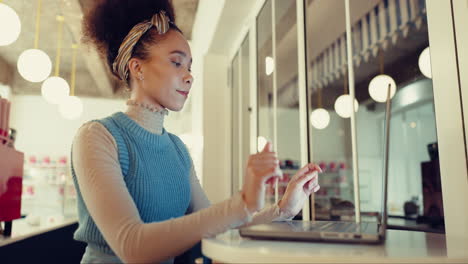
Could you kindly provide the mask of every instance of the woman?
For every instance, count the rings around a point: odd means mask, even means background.
[[[299,212],[310,193],[318,190],[317,177],[318,166],[310,164],[301,169],[290,183],[283,199],[276,205],[263,208],[265,184],[281,176],[278,169],[278,160],[269,142],[262,152],[249,157],[242,190],[228,200],[211,206],[197,179],[190,156],[185,146],[178,137],[167,132],[163,126],[164,118],[168,111],[180,111],[188,97],[193,80],[190,70],[192,61],[190,48],[182,33],[174,23],[174,12],[170,1],[138,0],[102,0],[86,14],[83,23],[84,40],[95,45],[100,53],[107,58],[109,68],[117,78],[126,82],[131,93],[126,113],[118,112],[109,117],[84,124],[77,133],[72,148],[72,172],[78,195],[79,227],[74,236],[77,240],[86,242],[87,246],[82,263],[102,263],[125,262],[133,263],[166,262],[171,263],[173,258],[198,243],[202,238],[216,235],[229,229],[251,224],[292,218]]]

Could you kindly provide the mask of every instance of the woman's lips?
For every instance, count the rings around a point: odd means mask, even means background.
[[[186,97],[188,97],[189,92],[187,91],[188,92],[182,91],[177,90],[177,92],[181,94]]]

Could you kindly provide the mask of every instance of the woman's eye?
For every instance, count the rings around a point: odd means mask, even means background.
[[[180,67],[181,65],[181,63],[177,62],[173,62],[173,63],[176,67]]]

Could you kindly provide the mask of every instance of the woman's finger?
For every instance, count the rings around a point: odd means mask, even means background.
[[[262,179],[268,178],[274,175],[275,175],[276,170],[276,166],[272,165],[273,166],[267,166],[263,167],[263,166],[258,169],[258,174]]]
[[[269,162],[269,163],[260,164],[256,165],[252,165],[251,167],[253,170],[254,171],[258,172],[263,175],[264,174],[266,170],[274,169],[278,168],[278,166],[277,164],[273,162]]]
[[[319,185],[317,181],[312,180],[310,181],[306,184],[308,190],[313,191],[311,190],[315,189],[315,187]]]
[[[312,180],[306,183],[306,188],[308,191],[312,191],[315,186],[314,182]]]
[[[268,163],[272,163],[279,164],[279,160],[275,158],[269,158],[271,157],[264,159],[258,159],[251,161],[251,164],[254,165],[263,165]]]
[[[315,181],[318,177],[318,173],[319,172],[315,171],[311,173],[309,173],[297,179],[297,184],[301,186],[303,186],[309,181],[313,181],[315,177]]]
[[[293,178],[293,180],[296,180],[306,174],[310,173],[314,171],[322,172],[321,168],[317,165],[313,163],[310,163],[306,165],[297,172]]]
[[[318,191],[320,189],[320,185],[317,185],[313,191],[314,193]]]
[[[266,157],[277,157],[276,153],[272,152],[261,152],[259,153],[250,155],[249,158],[249,160],[253,160],[260,159]]]
[[[292,181],[295,181],[296,180],[305,174],[309,171],[309,168],[307,164],[306,166],[305,166],[298,170],[292,179]]]
[[[313,163],[309,163],[308,165],[311,171],[312,170],[316,170],[320,173],[321,173],[323,172],[319,165]]]

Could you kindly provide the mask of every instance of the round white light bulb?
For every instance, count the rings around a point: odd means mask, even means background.
[[[329,124],[330,120],[330,116],[327,110],[323,109],[324,108],[320,108],[313,110],[310,117],[310,121],[312,125],[313,126],[317,129],[322,129],[326,128]]]
[[[25,79],[31,82],[41,82],[45,80],[51,73],[52,67],[52,63],[49,57],[46,53],[41,50],[35,49],[28,49],[21,54],[18,60],[17,65],[18,70],[21,76]]]
[[[67,81],[60,77],[53,76],[53,77],[48,78],[42,85],[42,90],[41,90],[43,98],[49,103],[54,104],[62,104],[68,96],[70,91],[70,88],[67,82]]]
[[[64,99],[64,100],[59,106],[59,111],[62,116],[66,119],[72,120],[76,119],[80,117],[83,111],[83,105],[81,101],[78,97],[74,96],[69,96]]]
[[[257,140],[257,146],[258,152],[261,152],[265,146],[267,142],[267,139],[265,137],[261,136],[259,136]]]
[[[19,17],[15,11],[10,7],[5,4],[0,3],[0,46],[6,46],[11,44],[17,40],[20,34],[21,30],[21,22]]]
[[[352,105],[351,103],[352,99],[350,95],[346,94],[344,94],[337,98],[334,105],[335,110],[338,115],[343,118],[349,118],[351,115],[351,111]],[[359,111],[358,110],[359,105],[357,100],[355,98],[354,100],[354,104],[355,112]]]
[[[274,69],[274,62],[273,58],[268,56],[268,57],[265,58],[265,72],[267,76],[269,76],[273,73]]]
[[[386,102],[388,93],[388,86],[390,83],[390,100],[395,95],[396,91],[396,84],[393,78],[387,75],[382,74],[377,76],[372,79],[368,87],[369,93],[372,99],[378,102]]]
[[[430,52],[430,48],[428,47],[423,50],[419,57],[419,63],[418,61],[420,72],[421,70],[422,74],[428,78],[432,78],[431,63]]]

